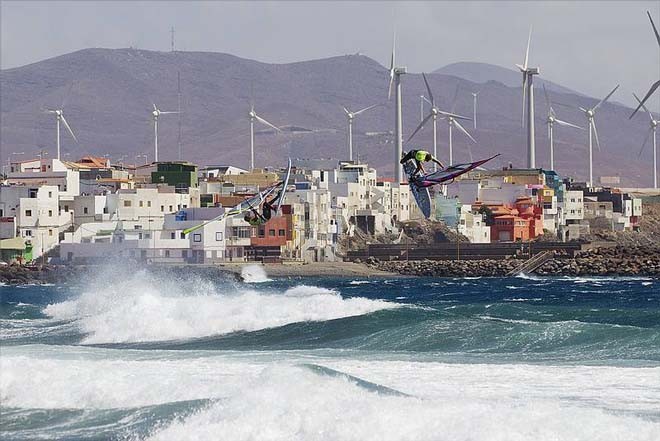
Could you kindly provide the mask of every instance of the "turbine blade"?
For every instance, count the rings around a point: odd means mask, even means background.
[[[660,35],[652,19],[651,15],[649,11],[647,11],[647,14],[651,22],[659,47],[660,45]]]
[[[631,119],[637,112],[648,99],[655,91],[659,86],[660,88],[660,80],[659,80],[653,84],[647,93],[641,101],[640,104],[633,112],[630,116],[629,119]]]
[[[617,85],[610,93],[595,106],[592,109],[592,111],[594,111],[598,108],[611,97],[614,93],[619,87],[619,85]]]
[[[77,144],[78,142],[78,141],[76,137],[68,123],[65,118],[63,114],[61,115],[61,119],[65,127],[75,141]]]
[[[154,110],[154,111],[158,111],[157,107],[156,107],[155,103],[152,103]]]
[[[524,62],[523,67],[524,65],[524,70],[527,70],[528,64],[529,52],[531,40],[532,31],[532,27],[530,24],[530,28],[529,32],[527,45]]]
[[[425,124],[433,115],[432,113],[429,113],[424,120],[422,120],[415,130],[413,132],[406,141],[407,144],[422,128]]]
[[[565,126],[574,128],[578,129],[583,130],[585,129],[581,127],[571,123],[555,118],[555,122],[562,126]]]
[[[454,96],[452,101],[451,112],[454,113],[459,91],[460,85],[460,83],[457,83],[457,84]]]
[[[181,112],[175,111],[159,111],[160,114],[177,114]]]
[[[446,112],[436,108],[436,111],[440,114],[444,115],[445,116],[450,116],[454,118],[454,119],[467,120],[471,120],[471,118],[457,114],[450,112]]]
[[[391,95],[392,87],[394,79],[395,63],[395,59],[396,37],[396,32],[394,32],[393,37],[393,43],[390,64],[390,68],[389,72],[390,76],[388,92],[388,102],[391,98]]]
[[[430,87],[425,74],[423,73],[422,72],[423,79],[428,93],[431,100],[432,107],[433,105],[434,107],[435,103],[434,98]]]
[[[586,112],[589,110],[582,107],[578,107],[578,109],[584,112]]]
[[[635,99],[636,99],[638,103],[640,103],[642,109],[648,113],[652,121],[654,120],[652,113],[650,112],[637,96],[634,92],[633,95]]]
[[[349,115],[350,114],[349,110],[345,107],[342,106],[343,109],[346,115]]]
[[[599,153],[601,150],[601,149],[598,136],[596,127],[595,120],[592,120],[592,125],[597,146]]]
[[[653,129],[651,129],[647,131],[647,134],[642,145],[640,150],[638,154],[638,157],[640,157],[650,136],[653,131]]]
[[[546,104],[547,111],[550,112],[552,108],[551,102],[545,86],[545,83],[543,83],[542,86],[544,93],[545,100]]]
[[[369,106],[358,111],[353,114],[355,115],[359,115],[359,114],[371,109],[378,106],[380,104],[376,104]]]
[[[476,141],[467,131],[459,122],[455,120],[454,122],[455,126],[459,128],[472,142],[476,144],[477,143]]]
[[[425,100],[423,101],[425,101],[429,104],[433,106],[433,103],[430,101],[424,96],[421,97]]]
[[[263,124],[268,126],[274,129],[279,132],[281,132],[281,129],[267,121],[258,115],[255,114],[255,119]]]

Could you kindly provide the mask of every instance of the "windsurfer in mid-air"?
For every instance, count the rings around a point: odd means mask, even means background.
[[[414,160],[416,164],[416,169],[411,177],[415,177],[425,173],[423,162],[433,162],[437,164],[440,168],[444,168],[444,166],[439,160],[435,158],[428,152],[424,150],[411,150],[404,155],[400,161],[401,164],[405,164],[408,160]]]
[[[269,200],[264,200],[262,207],[262,213],[259,213],[257,209],[253,207],[250,207],[250,211],[244,216],[244,220],[250,224],[250,225],[257,226],[261,225],[267,222],[272,216],[272,212],[277,210],[272,204],[280,198],[281,193],[281,189],[274,197]]]

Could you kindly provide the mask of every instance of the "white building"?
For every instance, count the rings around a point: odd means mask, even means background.
[[[8,238],[20,236],[33,245],[33,257],[38,257],[56,246],[59,242],[60,233],[70,227],[72,223],[72,213],[60,211],[59,204],[60,193],[58,187],[54,185],[43,185],[39,187],[20,186],[0,186],[0,218],[7,219],[2,229],[3,238]]]

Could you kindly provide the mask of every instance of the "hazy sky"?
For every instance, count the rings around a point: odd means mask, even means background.
[[[170,50],[170,27],[174,25],[177,50],[224,52],[265,62],[281,63],[360,52],[375,59],[384,65],[388,64],[393,30],[396,26],[398,62],[414,72],[430,71],[456,61],[480,61],[511,67],[523,60],[529,24],[534,26],[530,62],[539,66],[543,77],[592,96],[602,96],[619,82],[622,88],[613,99],[631,104],[631,92],[644,93],[660,75],[660,53],[646,14],[648,9],[660,27],[660,1],[552,2],[529,1],[509,2],[354,2],[344,1],[322,2],[219,2],[156,2],[101,1],[41,2],[0,0],[1,21],[0,64],[4,70],[87,47],[119,48],[132,46],[143,49]]]

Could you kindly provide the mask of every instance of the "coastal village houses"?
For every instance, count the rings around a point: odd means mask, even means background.
[[[341,257],[339,247],[341,237],[357,234],[376,237],[382,234],[399,235],[401,222],[415,221],[423,218],[406,184],[378,176],[375,169],[364,163],[331,159],[295,159],[281,213],[259,227],[252,227],[239,215],[208,223],[186,236],[182,231],[212,219],[282,178],[282,169],[258,169],[250,171],[229,165],[208,166],[201,169],[185,161],[163,162],[135,166],[110,163],[107,159],[88,156],[74,162],[45,158],[12,163],[0,187],[0,242],[3,260],[24,262],[47,258],[72,263],[92,263],[114,258],[163,263],[214,263],[250,261],[283,262],[331,261]],[[443,222],[474,243],[529,241],[544,235],[560,241],[576,240],[587,235],[592,227],[625,230],[637,228],[641,214],[641,200],[613,188],[589,188],[584,184],[563,180],[552,170],[507,168],[499,170],[474,170],[451,185],[432,189],[433,209],[432,220]]]

